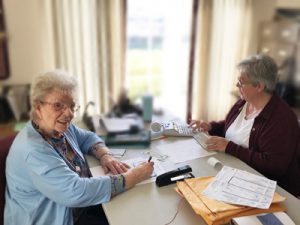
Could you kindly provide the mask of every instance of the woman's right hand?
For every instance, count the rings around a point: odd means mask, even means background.
[[[138,183],[147,179],[150,178],[152,173],[154,169],[154,162],[146,162],[141,164],[136,167],[129,170],[125,173],[124,172],[125,181],[126,179],[126,184],[125,189],[128,189],[132,187]]]
[[[206,122],[202,120],[193,120],[189,123],[189,127],[193,128],[193,132],[194,131],[209,132],[211,130],[211,126],[210,123]]]

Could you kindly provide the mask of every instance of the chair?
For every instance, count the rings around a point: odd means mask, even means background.
[[[3,218],[5,202],[5,189],[6,185],[5,170],[6,158],[9,151],[11,145],[15,137],[15,135],[13,135],[0,139],[0,148],[1,146],[0,153],[0,174],[1,172],[0,179],[0,225],[3,225]]]

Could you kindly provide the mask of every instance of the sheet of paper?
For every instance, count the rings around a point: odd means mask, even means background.
[[[157,176],[167,171],[160,165],[160,162],[153,158],[152,157],[152,161],[154,162],[154,170],[150,178],[144,181],[139,183],[138,185],[148,183],[154,182],[155,181]],[[134,158],[127,160],[122,161],[122,162],[126,163],[132,168],[133,168],[146,161],[147,161],[147,158],[137,157],[139,158]],[[93,177],[97,177],[107,175],[111,175],[111,173],[105,174],[103,169],[101,165],[98,166],[90,168]]]
[[[141,184],[150,183],[155,181],[157,176],[167,171],[162,167],[160,162],[157,159],[153,158],[150,160],[154,162],[154,170],[150,178],[138,184]],[[133,168],[146,161],[147,161],[147,159],[140,157],[137,158],[133,158],[128,160],[121,161],[127,163],[129,165]]]
[[[131,119],[112,118],[103,117],[102,116],[101,121],[105,127],[108,132],[125,132],[130,130],[130,126],[135,124],[135,120]]]
[[[115,118],[101,117],[100,120],[102,124],[103,124],[107,131],[108,132],[116,133],[121,132],[129,132],[132,126],[136,126],[140,129],[144,128],[143,127],[143,123],[140,122],[143,121],[139,118]]]
[[[202,193],[208,197],[214,199],[228,203],[248,206],[260,208],[265,209],[269,208],[273,198],[276,186],[276,181],[271,180],[261,176],[252,174],[251,173],[234,168],[226,166],[224,166],[214,179],[209,185]]]
[[[189,161],[198,158],[204,157],[215,154],[215,152],[209,152],[207,151],[198,144],[194,138],[190,138],[190,139],[179,140],[173,143],[162,145],[156,148],[162,153],[169,156],[170,160],[174,163],[179,163]]]

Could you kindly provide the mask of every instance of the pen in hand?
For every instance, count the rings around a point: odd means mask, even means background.
[[[150,162],[152,158],[152,156],[150,156],[148,160],[148,162]]]

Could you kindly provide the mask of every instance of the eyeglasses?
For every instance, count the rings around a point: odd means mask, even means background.
[[[241,80],[238,80],[237,84],[236,82],[236,86],[240,88],[247,85],[252,85],[254,84],[250,81],[242,82]]]
[[[59,102],[54,102],[54,103],[43,101],[39,101],[43,104],[47,104],[52,106],[54,110],[58,112],[61,112],[65,111],[68,107],[72,112],[75,112],[79,110],[80,108],[81,107],[77,104],[73,103],[69,105],[70,104],[66,104]]]

